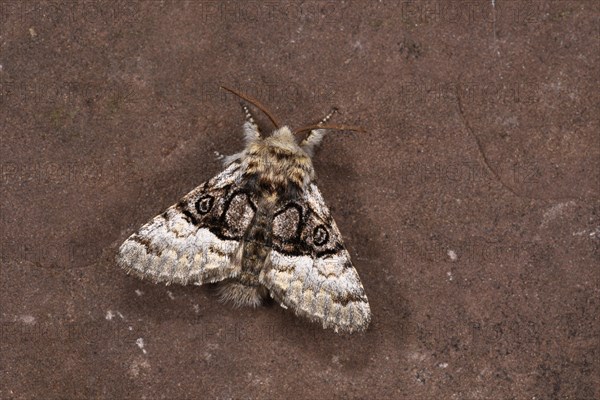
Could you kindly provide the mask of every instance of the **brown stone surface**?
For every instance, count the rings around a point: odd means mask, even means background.
[[[599,1],[308,1],[303,3],[210,1],[25,2],[1,0],[0,5],[1,238],[0,395],[1,399],[276,399],[280,398],[592,400],[600,398],[599,323],[600,174],[599,113]],[[322,192],[329,203],[364,284],[373,312],[372,326],[364,335],[338,335],[300,320],[278,306],[239,310],[219,303],[211,287],[164,287],[127,277],[113,262],[117,247],[132,231],[221,169],[218,156],[240,150],[242,117],[237,100],[218,91],[218,84],[228,84],[257,97],[292,127],[315,121],[335,105],[342,109],[335,122],[365,126],[368,133],[331,133],[314,159]]]

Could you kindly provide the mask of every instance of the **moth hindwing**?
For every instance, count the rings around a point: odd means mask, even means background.
[[[276,128],[270,136],[262,136],[248,108],[244,106],[246,121],[243,127],[246,143],[245,150],[225,159],[225,169],[219,174],[196,188],[129,237],[120,247],[117,257],[118,264],[130,273],[158,282],[186,284],[200,284],[219,282],[221,298],[238,306],[258,306],[269,296],[298,315],[321,323],[323,327],[345,332],[364,331],[371,321],[370,307],[358,274],[352,264],[337,226],[314,180],[315,175],[311,158],[327,129],[355,129],[326,124],[333,112],[314,125],[296,131],[309,131],[308,137],[298,143],[289,127],[279,125],[273,116],[257,102],[244,94],[225,88],[266,112]]]

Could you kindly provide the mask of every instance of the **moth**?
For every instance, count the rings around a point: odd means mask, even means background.
[[[242,103],[246,119],[243,128],[246,145],[244,150],[224,159],[224,170],[186,195],[178,202],[143,226],[119,247],[117,263],[129,273],[158,282],[199,285],[219,282],[220,299],[238,306],[259,306],[270,296],[283,307],[314,322],[320,322],[323,327],[345,332],[364,331],[370,323],[371,311],[363,286],[344,246],[340,232],[316,184],[312,158],[327,129],[354,130],[358,128],[325,124],[337,110],[332,111],[317,124],[292,131],[286,126],[281,126],[269,111],[256,100],[233,89],[222,87],[259,109],[268,117],[275,127],[271,135],[263,138],[248,106]],[[298,143],[294,134],[309,132],[305,139]]]

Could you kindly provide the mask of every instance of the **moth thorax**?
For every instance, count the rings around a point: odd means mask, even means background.
[[[310,158],[301,152],[294,152],[275,146],[268,146],[253,154],[249,154],[247,173],[254,175],[257,179],[260,187],[267,191],[278,192],[282,190],[287,190],[289,185],[302,189],[313,179],[314,172]]]

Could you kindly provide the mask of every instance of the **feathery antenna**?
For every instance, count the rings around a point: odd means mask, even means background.
[[[267,116],[276,128],[279,128],[280,126],[275,117],[268,111],[266,107],[257,100],[247,95],[225,86],[221,85],[220,87],[225,90],[237,96],[255,106]]]
[[[307,126],[294,130],[294,134],[296,134],[307,131],[324,129],[325,130],[339,130],[343,131],[343,130],[359,132],[364,132],[366,131],[361,127],[341,125],[316,124]]]

